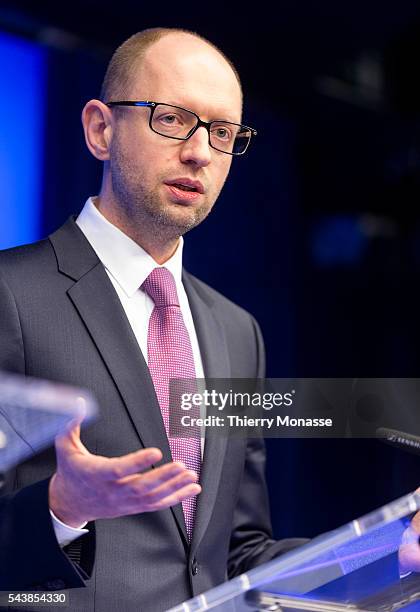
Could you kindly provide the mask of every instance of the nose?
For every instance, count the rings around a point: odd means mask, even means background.
[[[201,125],[194,134],[187,140],[181,144],[180,158],[183,163],[188,163],[200,167],[205,167],[211,162],[211,152],[209,142],[209,136],[207,130]]]

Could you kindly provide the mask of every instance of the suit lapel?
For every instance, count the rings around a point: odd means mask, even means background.
[[[172,460],[159,408],[151,379],[144,359],[117,295],[102,265],[100,263],[69,289],[68,294],[89,332],[108,369],[110,374],[120,393],[130,415],[131,420],[144,447],[157,446],[162,449],[165,461]]]
[[[148,368],[120,301],[103,266],[78,226],[71,219],[49,238],[55,251],[60,271],[76,281],[68,291],[69,297],[77,310],[105,363],[110,375],[119,391],[143,447],[159,447],[163,454],[162,463],[172,461],[171,454],[158,402]],[[187,540],[184,517],[181,504],[170,508],[186,542]]]
[[[212,301],[196,280],[184,271],[183,282],[187,293],[202,356],[204,371],[206,379],[217,378],[230,378],[230,361],[223,329],[213,313]],[[206,438],[200,483],[202,487],[202,492],[198,498],[197,511],[191,547],[194,551],[204,535],[211,517],[216,498],[227,445],[227,435],[213,435]]]

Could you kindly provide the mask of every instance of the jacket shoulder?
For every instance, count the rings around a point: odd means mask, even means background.
[[[51,246],[49,239],[43,239],[34,243],[24,245],[15,247],[0,251],[0,272],[6,276],[10,274],[18,274],[21,272],[28,272],[35,271],[39,272],[39,269],[45,267],[49,262],[53,263],[55,260],[54,252]]]

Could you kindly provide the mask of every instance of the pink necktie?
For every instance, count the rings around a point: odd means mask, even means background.
[[[196,376],[192,348],[188,331],[185,325],[180,307],[174,278],[170,271],[165,268],[155,268],[144,282],[142,286],[146,293],[153,299],[155,306],[149,319],[148,334],[148,365],[160,406],[173,460],[182,462],[190,469],[196,471],[200,476],[201,460],[200,436],[184,437],[170,437],[169,432],[169,385],[170,379],[195,379]],[[192,536],[196,507],[196,496],[182,502],[187,532],[190,541]]]

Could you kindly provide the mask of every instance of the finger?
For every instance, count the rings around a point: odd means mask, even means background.
[[[79,396],[76,398],[75,405],[76,414],[75,419],[74,419],[76,423],[80,423],[83,421],[87,414],[87,409],[86,400],[83,396]]]
[[[201,486],[195,483],[187,485],[179,490],[165,497],[158,501],[151,503],[147,505],[145,511],[153,511],[165,509],[197,495],[201,493]]]
[[[398,557],[399,561],[400,571],[405,572],[420,572],[420,550],[418,544],[403,544],[399,549],[398,553]]]
[[[133,488],[135,488],[143,493],[146,492],[151,491],[175,476],[187,471],[185,465],[181,462],[171,462],[157,468],[142,473],[138,473],[124,477],[118,480],[118,483],[122,485],[128,485]]]
[[[81,424],[85,418],[87,413],[86,410],[86,400],[80,395],[75,401],[75,407],[74,405],[75,412],[73,417],[66,426],[65,431],[68,432],[72,432],[76,431],[80,438],[80,428]]]
[[[411,528],[419,534],[420,534],[420,512],[417,512],[412,519],[410,523]],[[418,491],[420,492],[420,488]]]
[[[162,459],[162,453],[160,449],[151,447],[151,448],[144,449],[119,457],[108,459],[103,475],[105,478],[112,479],[120,479],[130,475],[141,472],[149,468],[154,464],[158,462]]]
[[[183,472],[177,475],[160,485],[148,491],[145,495],[145,499],[149,502],[156,502],[175,493],[188,485],[197,483],[198,476],[194,471],[188,470],[184,470]]]
[[[87,450],[81,441],[80,436],[81,420],[74,420],[69,423],[65,431],[55,437],[55,442],[57,450],[68,451],[78,449],[76,450],[87,452]]]

